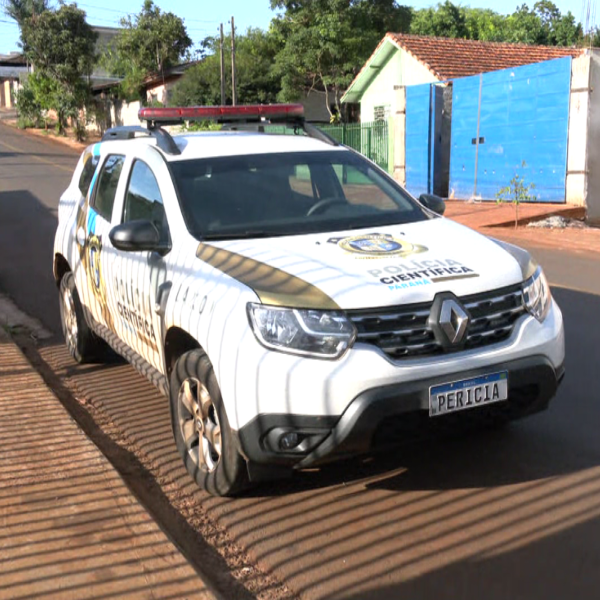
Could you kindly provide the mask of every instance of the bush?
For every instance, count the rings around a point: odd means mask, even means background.
[[[42,111],[42,107],[36,96],[35,90],[30,85],[29,79],[27,79],[22,86],[16,93],[16,104],[18,116],[18,126],[21,128],[36,127],[40,127],[43,122]]]

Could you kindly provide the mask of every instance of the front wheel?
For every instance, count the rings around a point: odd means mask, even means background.
[[[197,349],[185,353],[178,359],[171,375],[170,387],[171,415],[175,442],[188,472],[200,487],[213,495],[227,496],[233,495],[249,486],[248,473],[245,461],[239,453],[231,431],[212,364],[204,351]]]
[[[60,309],[62,328],[67,348],[72,357],[79,363],[93,362],[106,359],[110,352],[109,348],[106,343],[94,334],[90,329],[85,320],[82,307],[75,284],[73,273],[68,271],[62,278],[60,284]]]

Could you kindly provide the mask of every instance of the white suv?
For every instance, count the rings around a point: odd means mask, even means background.
[[[439,215],[445,205],[438,197],[422,196],[419,202],[370,161],[305,123],[298,105],[140,110],[149,127],[115,128],[83,153],[70,185],[61,198],[54,252],[54,274],[60,290],[62,320],[67,346],[77,361],[100,360],[110,344],[170,397],[174,438],[190,475],[212,494],[231,495],[257,480],[400,441],[407,427],[457,427],[474,417],[502,421],[545,409],[564,373],[564,339],[562,318],[541,270],[524,250],[483,236]],[[226,124],[223,131],[172,136],[160,126],[209,117]],[[271,123],[291,127],[296,135],[265,133]]]

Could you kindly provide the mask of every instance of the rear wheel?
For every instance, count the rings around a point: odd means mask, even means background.
[[[112,354],[106,343],[92,332],[84,318],[83,311],[76,287],[73,272],[67,272],[62,278],[60,284],[60,309],[62,328],[67,348],[72,357],[79,363],[91,362],[104,360],[108,355]]]
[[[178,450],[183,459],[187,471],[201,488],[214,495],[227,496],[233,495],[249,486],[247,467],[244,459],[239,453],[230,427],[212,365],[204,351],[198,349],[184,353],[176,363],[171,376],[170,387],[171,412],[174,435]]]

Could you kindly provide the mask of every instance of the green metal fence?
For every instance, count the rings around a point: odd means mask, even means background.
[[[379,166],[388,172],[391,172],[390,156],[389,129],[387,120],[366,123],[329,125],[320,126],[320,129],[341,143],[349,146],[356,150],[375,162]]]

